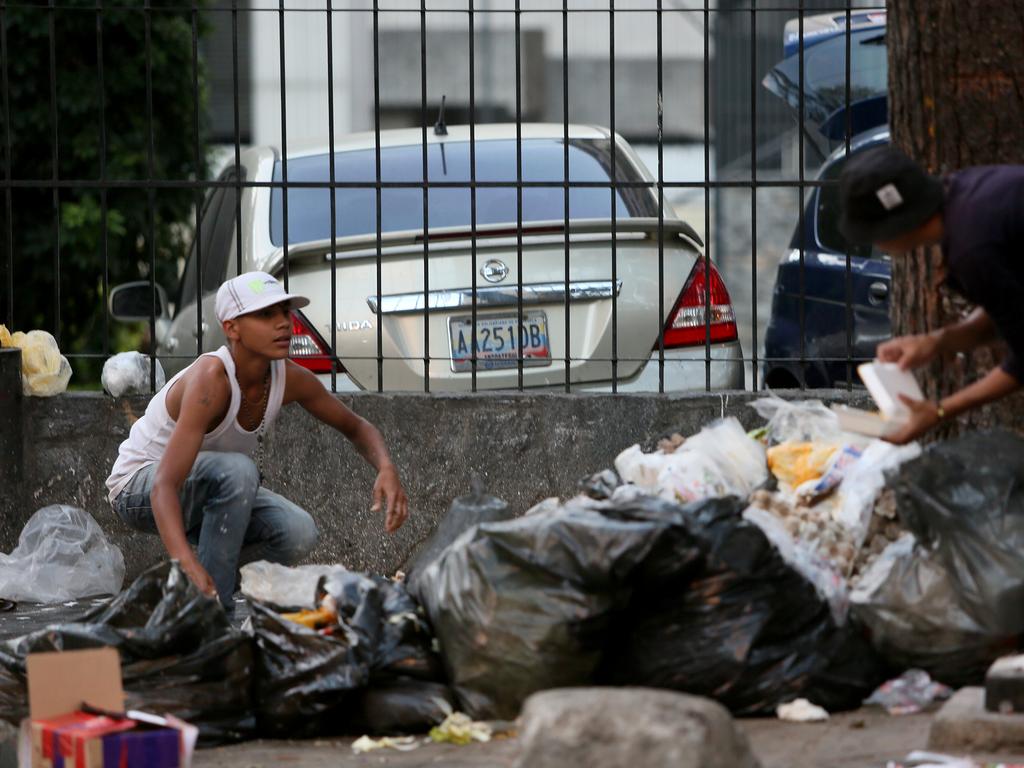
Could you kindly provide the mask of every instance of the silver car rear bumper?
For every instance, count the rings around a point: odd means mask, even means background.
[[[664,350],[664,392],[742,390],[745,386],[742,348],[738,341],[711,345],[709,349],[702,346]],[[660,363],[658,351],[655,350],[646,364],[630,378],[619,378],[615,391],[623,393],[659,392],[659,375]],[[591,393],[612,391],[612,381],[572,384],[571,392]],[[346,374],[337,374],[336,381],[336,392],[357,392],[363,390]],[[528,387],[530,392],[564,392],[564,385]],[[326,388],[331,388],[331,375],[317,375]]]

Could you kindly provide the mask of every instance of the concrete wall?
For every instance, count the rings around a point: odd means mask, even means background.
[[[411,500],[411,518],[395,536],[383,534],[381,516],[369,511],[373,472],[340,435],[311,418],[297,405],[285,407],[271,437],[267,459],[267,486],[306,507],[318,522],[322,537],[313,559],[383,573],[396,571],[430,534],[454,497],[467,493],[472,473],[480,473],[491,492],[506,499],[518,513],[548,496],[573,496],[577,480],[610,465],[619,451],[637,441],[650,446],[662,435],[677,430],[688,435],[723,414],[736,416],[749,427],[760,420],[747,405],[756,395],[738,393],[718,395],[666,396],[647,395],[593,396],[512,394],[456,396],[363,394],[342,398],[347,405],[379,426],[389,445]],[[22,402],[25,448],[23,481],[17,482],[0,466],[0,551],[11,551],[26,520],[37,508],[54,503],[72,504],[87,509],[125,553],[130,578],[163,555],[158,539],[132,532],[115,517],[106,502],[104,483],[121,441],[145,407],[147,398],[113,399],[101,394],[69,394],[49,399],[25,398]],[[847,401],[847,394],[815,392],[814,396]]]

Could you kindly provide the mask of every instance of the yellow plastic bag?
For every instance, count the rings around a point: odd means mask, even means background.
[[[65,392],[72,373],[71,365],[61,353],[53,336],[46,331],[34,330],[27,333],[17,332],[10,334],[5,326],[0,325],[0,346],[21,348],[22,354],[22,373],[23,391],[25,395],[43,397],[56,395]]]
[[[805,442],[786,442],[767,449],[767,460],[769,468],[778,480],[795,488],[807,481],[818,479],[825,471],[831,458],[837,449],[836,445],[823,443]]]

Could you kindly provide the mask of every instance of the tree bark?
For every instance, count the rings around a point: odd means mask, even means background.
[[[973,165],[1024,162],[1024,1],[1009,0],[888,0],[887,42],[889,67],[889,117],[893,143],[934,173],[942,174]],[[960,319],[970,308],[962,298],[939,286],[942,276],[942,259],[939,247],[892,258],[892,322],[894,335],[928,332]],[[998,345],[934,364],[922,377],[922,385],[928,397],[944,397],[983,375],[1000,360],[1005,350]],[[962,429],[1000,424],[1024,429],[1024,398],[1016,396],[965,416],[943,430],[946,437]]]

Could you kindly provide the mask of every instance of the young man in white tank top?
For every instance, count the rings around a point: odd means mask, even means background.
[[[391,534],[403,524],[408,514],[407,498],[379,431],[329,393],[312,373],[289,360],[292,310],[309,304],[307,298],[288,293],[266,272],[249,272],[222,284],[216,297],[216,313],[229,344],[201,357],[171,380],[157,393],[122,445],[107,484],[114,511],[133,528],[160,535],[167,552],[203,592],[216,596],[230,609],[239,565],[260,559],[292,565],[307,555],[316,543],[317,529],[309,514],[285,498],[261,486],[262,440],[282,405],[296,401],[315,417],[343,433],[378,472],[372,492],[374,510],[386,509],[385,528]]]

